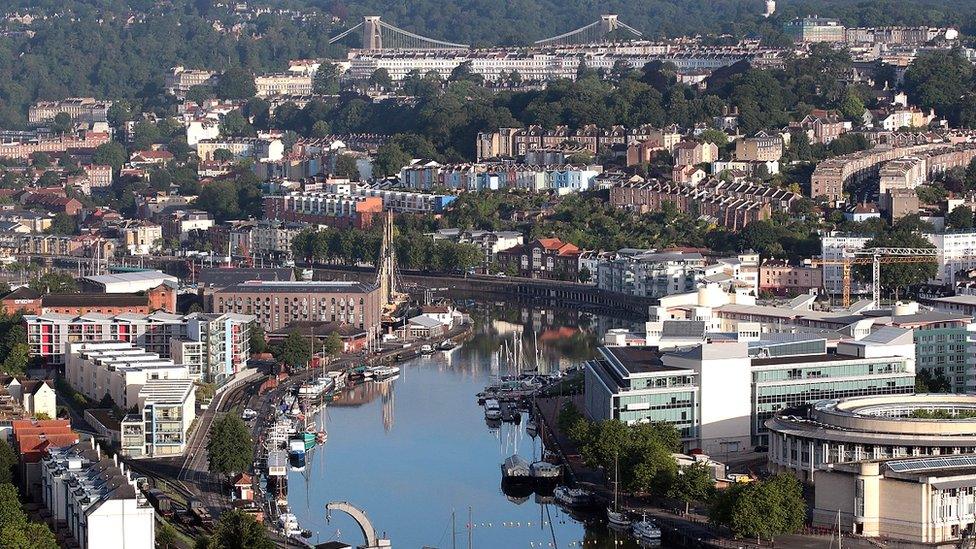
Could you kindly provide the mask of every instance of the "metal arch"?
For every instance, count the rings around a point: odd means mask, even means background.
[[[362,27],[363,23],[361,22],[356,25],[334,37],[329,39],[328,43],[331,44],[335,43],[343,38],[347,36],[354,31]]]
[[[329,502],[326,507],[327,511],[337,510],[346,513],[356,521],[365,539],[366,547],[378,547],[378,540],[376,536],[374,527],[366,516],[365,512],[353,505],[347,502]]]
[[[381,27],[395,32],[411,38],[418,39],[422,41],[447,47],[453,49],[466,49],[470,48],[470,45],[453,43],[434,39],[416,34],[399,28],[380,20],[379,23]]]

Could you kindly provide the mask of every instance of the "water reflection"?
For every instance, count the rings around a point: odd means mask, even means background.
[[[303,527],[314,532],[311,542],[321,543],[338,538],[354,545],[361,543],[358,527],[348,517],[334,516],[327,522],[324,509],[326,502],[345,500],[365,509],[377,530],[393,540],[395,548],[467,547],[492,548],[592,547],[637,547],[600,524],[569,515],[553,503],[550,491],[501,486],[500,463],[516,452],[531,462],[543,457],[541,440],[526,433],[526,419],[519,424],[486,420],[474,397],[494,375],[504,374],[520,364],[526,368],[537,367],[542,374],[566,369],[591,356],[598,337],[607,321],[586,314],[485,305],[471,312],[477,323],[473,336],[460,347],[404,363],[398,379],[352,387],[326,409],[329,442],[311,451],[305,473],[290,473],[290,503]],[[516,338],[522,342],[515,357]]]

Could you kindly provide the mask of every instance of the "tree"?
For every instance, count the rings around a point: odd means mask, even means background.
[[[50,226],[44,231],[49,234],[62,235],[72,235],[77,233],[77,221],[75,217],[63,212],[60,212],[54,216]]]
[[[377,177],[387,177],[399,174],[400,169],[410,164],[411,157],[406,153],[395,143],[386,143],[378,148],[376,157],[373,163],[373,174]]]
[[[253,516],[240,510],[234,510],[222,514],[209,545],[212,549],[273,549],[276,545],[267,537],[267,530],[255,520]]]
[[[223,148],[219,148],[213,151],[213,159],[218,162],[229,162],[234,160],[234,156],[233,152],[228,149]]]
[[[933,108],[940,115],[954,121],[961,100],[973,89],[973,66],[963,55],[959,49],[952,50],[936,50],[919,54],[911,63],[905,73],[903,86],[911,102],[926,109]]]
[[[51,164],[51,157],[48,153],[42,152],[38,152],[31,155],[31,161],[33,166],[37,168],[48,168]]]
[[[7,526],[0,530],[0,547],[7,549],[59,549],[59,545],[56,538],[50,529],[46,524],[31,522],[21,526]]]
[[[338,94],[340,90],[339,73],[338,67],[335,63],[322,62],[316,72],[313,81],[313,93],[324,95],[333,95]]]
[[[207,448],[209,469],[211,473],[230,476],[247,470],[253,460],[253,443],[247,427],[237,414],[225,414],[214,421],[210,434]]]
[[[974,227],[973,213],[972,209],[964,205],[960,205],[953,209],[950,213],[946,215],[945,222],[946,227],[952,229],[970,229]]]
[[[844,98],[839,107],[841,114],[848,120],[856,122],[860,120],[864,113],[865,109],[864,103],[860,96],[851,89]]]
[[[14,469],[18,463],[17,456],[9,444],[4,440],[0,439],[0,484],[5,483],[13,483]]]
[[[24,528],[27,522],[27,518],[21,507],[16,488],[12,484],[4,483],[0,485],[0,531],[10,528]]]
[[[220,76],[214,90],[217,97],[221,99],[241,100],[245,100],[255,96],[257,92],[252,74],[243,68],[234,67],[227,70]]]
[[[316,120],[312,126],[311,133],[312,137],[321,138],[329,136],[331,133],[331,129],[328,123],[324,120]]]
[[[72,128],[73,123],[70,115],[64,112],[56,114],[53,120],[51,128],[53,133],[61,135],[69,132]]]
[[[29,284],[30,288],[40,293],[70,293],[79,291],[76,279],[66,272],[58,271],[52,271],[32,280]]]
[[[762,482],[734,485],[723,491],[718,493],[709,509],[709,517],[712,522],[727,526],[736,537],[753,537],[772,540],[776,536],[793,533],[802,528],[806,513],[806,505],[799,482],[793,476],[786,474],[778,474]]]
[[[355,157],[347,154],[341,154],[336,159],[333,174],[339,177],[346,178],[352,181],[359,181],[360,175]]]
[[[951,391],[951,381],[943,374],[936,374],[927,368],[917,370],[916,378],[915,391],[918,393],[947,393]]]
[[[225,115],[221,118],[219,127],[221,136],[230,136],[237,137],[253,135],[254,133],[253,129],[248,121],[243,115],[240,110],[233,110]]]
[[[723,131],[714,129],[707,129],[701,132],[699,137],[703,142],[712,143],[721,148],[728,144],[728,134]]]
[[[330,356],[338,354],[344,350],[344,345],[338,333],[333,331],[323,342],[323,351],[325,354]]]
[[[387,69],[383,68],[377,68],[370,76],[367,82],[371,87],[382,89],[390,89],[393,85],[392,79]]]
[[[6,375],[21,375],[26,372],[27,367],[29,363],[29,346],[24,343],[18,343],[12,347],[9,353],[4,359],[0,367]]]
[[[590,269],[585,266],[581,266],[578,273],[578,278],[581,283],[587,283],[591,280],[592,276]]]
[[[308,362],[311,360],[313,352],[312,346],[306,338],[296,330],[289,333],[285,340],[275,347],[273,351],[277,360],[294,369],[305,368]]]
[[[100,165],[108,165],[112,166],[114,170],[118,171],[128,159],[126,155],[124,147],[118,143],[113,141],[97,146],[92,154],[92,163]]]
[[[175,529],[166,522],[161,522],[157,528],[156,533],[155,545],[157,549],[176,549],[181,546],[178,535]]]
[[[250,350],[252,354],[259,354],[264,353],[267,349],[267,343],[263,327],[258,323],[252,323],[250,331]]]
[[[715,487],[710,468],[705,462],[697,462],[680,469],[672,481],[667,494],[671,498],[677,499],[685,503],[685,513],[688,514],[690,502],[709,502],[714,492]]]

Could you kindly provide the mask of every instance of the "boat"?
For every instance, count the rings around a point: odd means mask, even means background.
[[[526,432],[529,436],[535,438],[538,434],[538,426],[535,419],[530,419],[526,425]]]
[[[444,340],[439,346],[438,344],[438,349],[444,351],[453,350],[456,346],[456,345],[453,341],[449,340]]]
[[[560,477],[562,470],[560,465],[555,464],[545,461],[538,461],[530,464],[530,473],[534,480],[541,482],[554,482]]]
[[[320,431],[316,433],[316,442],[319,444],[323,444],[327,441],[328,435],[326,431]]]
[[[502,402],[500,407],[501,411],[501,418],[503,421],[515,423],[520,423],[521,419],[521,415],[515,406],[508,402]]]
[[[314,447],[317,443],[317,434],[314,432],[305,432],[302,436],[306,452]]]
[[[661,531],[654,521],[649,519],[644,515],[641,520],[633,523],[632,528],[632,535],[640,542],[648,544],[659,544],[661,541]]]
[[[556,502],[564,506],[571,508],[579,508],[586,507],[592,504],[593,500],[592,494],[588,491],[576,488],[569,488],[561,485],[554,490],[553,495]]]
[[[369,368],[367,372],[371,374],[374,380],[381,380],[395,376],[400,373],[400,367],[391,365],[387,366],[380,365]]]
[[[519,455],[515,454],[504,460],[501,466],[503,481],[514,482],[528,481],[532,479],[529,463]]]
[[[486,419],[493,420],[500,420],[502,416],[500,405],[498,401],[494,399],[489,399],[485,401],[484,407],[485,415]]]
[[[296,534],[300,534],[301,529],[296,516],[291,513],[284,513],[279,516],[278,521],[284,536],[290,537]]]
[[[292,438],[289,442],[289,459],[291,466],[295,469],[304,469],[306,458],[306,445],[303,437],[299,438]]]
[[[420,349],[420,353],[426,355],[433,354],[434,350],[433,346],[432,346],[428,344],[423,344]]]
[[[615,455],[614,478],[614,496],[613,505],[607,508],[607,518],[609,523],[618,526],[629,526],[631,521],[626,512],[622,512],[619,507],[619,470],[617,457]]]

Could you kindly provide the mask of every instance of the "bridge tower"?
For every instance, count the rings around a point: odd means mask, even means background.
[[[383,50],[382,29],[382,25],[380,16],[365,16],[363,24],[363,32],[362,49],[370,51]]]
[[[601,34],[605,36],[611,32],[617,30],[619,27],[618,15],[614,14],[605,14],[601,15],[600,28]]]

